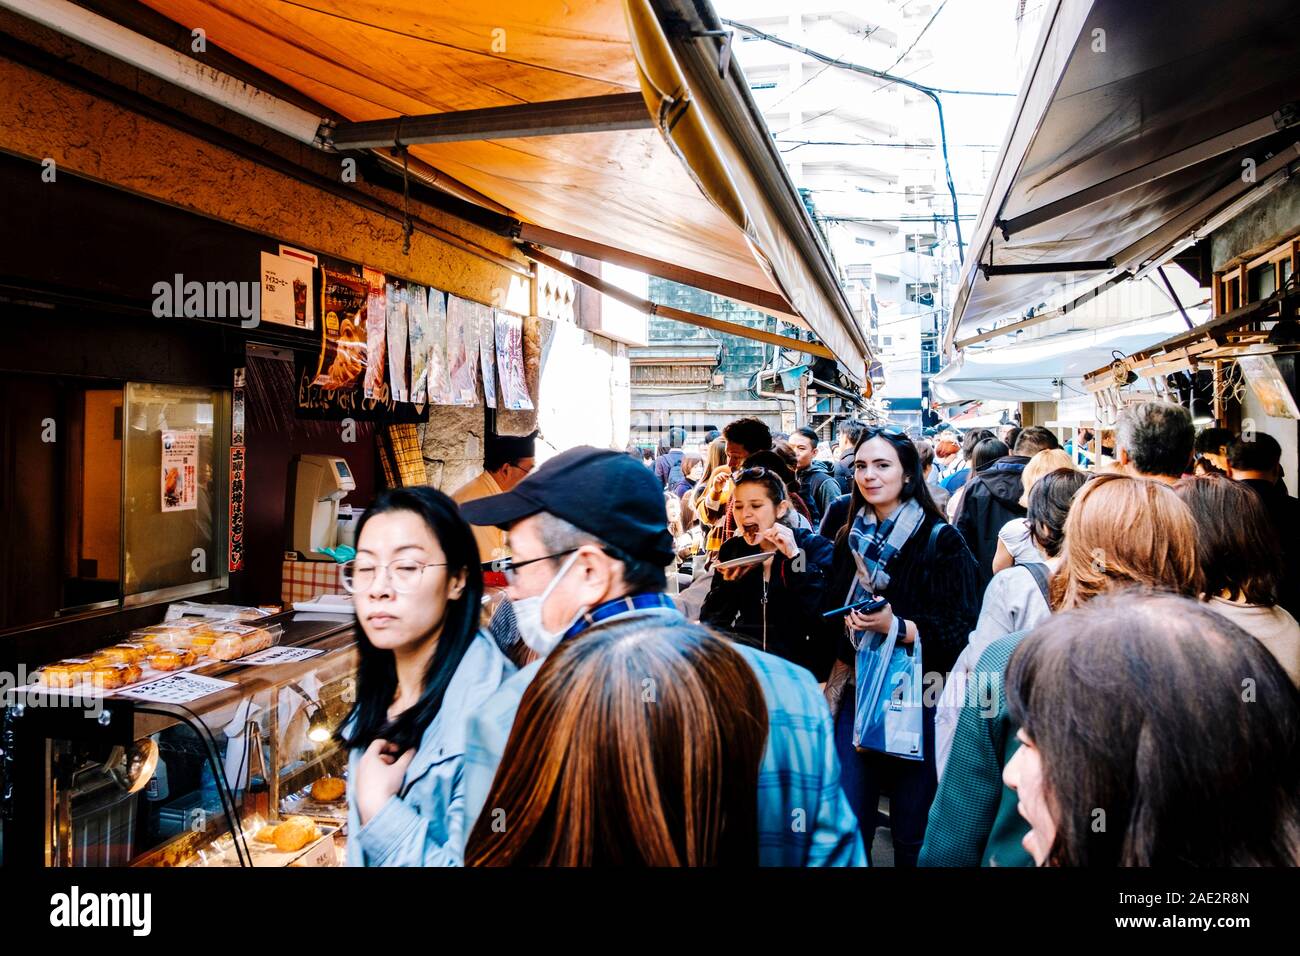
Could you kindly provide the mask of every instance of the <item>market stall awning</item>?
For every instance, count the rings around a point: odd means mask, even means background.
[[[699,35],[700,17],[714,17],[705,4],[624,0],[523,0],[502,5],[458,0],[145,0],[146,4],[187,28],[203,28],[209,41],[324,106],[360,142],[375,129],[358,123],[604,97],[609,116],[560,111],[552,134],[528,133],[529,110],[494,118],[495,139],[458,137],[455,124],[429,122],[409,153],[509,211],[534,231],[521,238],[678,279],[751,304],[812,330],[855,377],[862,379],[871,354],[834,270],[785,172],[736,66],[719,73],[720,37]],[[646,123],[627,113],[627,94],[640,94],[647,106]]]
[[[944,343],[948,353],[981,330],[1047,302],[1050,308],[1076,298],[1117,277],[1141,273],[1207,233],[1216,219],[1269,190],[1300,165],[1300,69],[1300,7],[1291,0],[1263,0],[1230,10],[1210,0],[1050,0],[1041,35],[965,261]]]
[[[943,404],[973,399],[1019,402],[1050,401],[1086,394],[1083,376],[1111,362],[1115,351],[1125,355],[1152,345],[1163,338],[1187,328],[1180,313],[1173,309],[1165,315],[1116,329],[1099,329],[1049,337],[1044,340],[1001,349],[965,350],[930,380],[931,395]],[[1201,306],[1195,318],[1204,319],[1208,310]]]

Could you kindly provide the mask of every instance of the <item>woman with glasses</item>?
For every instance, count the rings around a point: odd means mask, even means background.
[[[869,428],[855,447],[852,462],[853,483],[847,518],[835,532],[833,563],[822,611],[836,609],[868,597],[885,598],[884,606],[868,614],[856,610],[825,620],[840,653],[827,686],[846,796],[856,812],[865,836],[876,831],[879,794],[890,796],[889,820],[896,866],[915,867],[923,840],[928,812],[936,787],[934,713],[932,693],[924,696],[920,760],[857,747],[855,736],[858,648],[871,648],[876,635],[894,636],[899,647],[919,647],[927,687],[950,671],[977,620],[979,605],[976,562],[958,532],[943,519],[926,487],[918,449],[901,429]]]
[[[712,585],[701,607],[700,621],[737,635],[744,642],[808,668],[820,682],[825,682],[834,661],[832,643],[817,623],[831,561],[832,543],[806,528],[793,528],[784,523],[792,508],[783,476],[765,467],[747,467],[735,475],[731,504],[737,533],[721,546]],[[734,559],[768,555],[767,560],[733,567],[721,566]]]
[[[483,586],[479,554],[470,529],[449,497],[427,486],[385,490],[365,513],[357,532],[357,556],[340,567],[343,586],[353,595],[360,631],[356,701],[338,736],[350,750],[347,796],[349,800],[347,862],[354,866],[461,866],[464,837],[463,763],[466,719],[515,669],[477,625]]]

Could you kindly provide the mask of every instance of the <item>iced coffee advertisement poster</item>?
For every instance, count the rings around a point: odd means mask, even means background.
[[[522,318],[498,311],[495,324],[496,345],[500,407],[510,410],[533,410],[533,405],[528,393],[524,364]]]
[[[452,398],[449,379],[447,354],[448,334],[447,294],[431,287],[428,292],[428,309],[430,338],[429,345],[429,359],[427,379],[428,385],[428,400],[430,404],[445,405],[455,404]]]
[[[331,391],[355,386],[361,381],[366,369],[366,337],[365,314],[368,291],[365,281],[359,277],[322,269],[322,343],[317,373],[312,385]]]
[[[309,330],[315,329],[315,308],[312,293],[312,282],[315,265],[315,256],[283,246],[279,255],[265,252],[261,253],[261,321]]]
[[[428,312],[427,287],[411,283],[406,285],[408,298],[408,342],[410,354],[411,394],[410,400],[413,404],[422,405],[428,401],[428,370],[431,332]]]
[[[408,297],[406,285],[399,281],[389,281],[386,285],[387,339],[386,343],[388,354],[389,379],[392,401],[410,402],[408,367]]]
[[[386,379],[387,363],[386,347],[387,332],[386,280],[384,274],[368,267],[363,267],[363,279],[367,285],[366,326],[367,360],[363,395],[368,399],[387,399]]]
[[[169,431],[161,432],[161,511],[166,512],[197,510],[198,433],[194,431]]]
[[[479,352],[485,404],[488,408],[497,408],[495,360],[495,322],[496,310],[476,304],[479,317]]]
[[[479,305],[450,294],[448,305],[447,336],[447,358],[450,387],[450,404],[465,406],[477,405],[477,371],[479,363]]]

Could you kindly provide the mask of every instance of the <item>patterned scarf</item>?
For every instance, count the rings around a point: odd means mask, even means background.
[[[869,507],[863,508],[854,520],[849,532],[848,541],[850,552],[859,556],[869,579],[865,582],[860,569],[854,576],[845,604],[855,603],[885,590],[891,581],[887,571],[888,565],[924,521],[925,511],[915,498],[907,499],[885,522],[878,522],[874,511]]]

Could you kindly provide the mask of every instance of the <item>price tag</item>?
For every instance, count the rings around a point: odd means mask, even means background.
[[[297,647],[273,647],[240,660],[240,663],[258,666],[265,666],[302,661],[315,657],[324,653],[322,649],[313,649]]]
[[[152,702],[180,704],[189,702],[235,686],[235,682],[222,680],[190,673],[178,673],[117,693],[121,697],[128,697]]]

